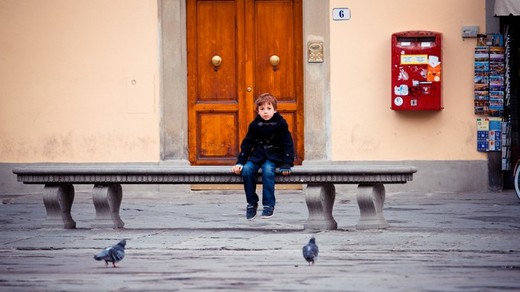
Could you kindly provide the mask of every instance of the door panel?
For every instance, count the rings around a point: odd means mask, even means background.
[[[256,32],[255,55],[256,59],[255,68],[255,89],[259,92],[270,92],[274,95],[281,101],[294,101],[294,82],[295,58],[293,50],[292,36],[293,28],[291,3],[276,3],[261,1],[256,4],[255,14],[257,18],[255,30]],[[275,66],[271,65],[270,60],[270,56],[279,56],[280,63]]]
[[[202,1],[188,0],[187,5],[188,55],[188,115],[189,157],[192,164],[228,164],[235,160],[239,146],[239,132],[240,108],[238,84],[244,84],[240,74],[245,73],[239,68],[238,61],[243,58],[243,48],[240,33],[236,28],[244,25],[238,23],[243,20],[237,17],[238,1]],[[220,58],[221,63],[216,66],[212,62],[214,58]]]
[[[187,0],[188,56],[188,82],[189,156],[191,164],[233,164],[239,152],[240,142],[246,134],[248,125],[254,119],[254,98],[264,92],[270,92],[279,99],[278,111],[286,118],[295,143],[297,164],[303,160],[303,66],[301,0],[230,0],[226,1],[200,0]],[[281,62],[274,67],[269,61],[272,55],[278,56]],[[214,57],[222,61],[217,67],[211,62]]]
[[[199,128],[197,140],[201,142],[196,148],[200,149],[199,156],[208,159],[212,158],[217,159],[224,157],[235,156],[236,150],[239,147],[237,139],[230,139],[230,137],[236,136],[237,122],[236,112],[221,112],[217,114],[205,112],[198,113],[198,122]]]
[[[295,145],[296,163],[300,164],[303,159],[303,77],[302,70],[303,66],[302,31],[302,12],[301,1],[294,1],[290,0],[282,1],[256,0],[254,4],[255,26],[253,31],[246,31],[246,35],[255,35],[254,47],[250,51],[254,51],[255,61],[254,75],[255,81],[255,96],[265,92],[270,92],[279,100],[278,110],[284,117],[288,121]],[[273,66],[269,60],[276,55],[279,59],[279,64]]]
[[[235,19],[235,6],[233,2],[209,1],[198,2],[197,17],[197,44],[196,49],[198,57],[197,67],[198,71],[197,86],[198,97],[197,102],[236,102],[237,98],[236,87],[236,69],[237,71],[235,51],[236,46]],[[213,66],[212,61],[213,57],[220,57],[223,63],[219,66]]]

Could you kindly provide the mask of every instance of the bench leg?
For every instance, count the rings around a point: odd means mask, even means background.
[[[333,184],[308,184],[305,191],[305,196],[309,214],[307,221],[304,226],[304,229],[317,230],[333,230],[337,229],[337,223],[332,215],[332,211],[335,198],[335,188]]]
[[[357,229],[383,229],[388,227],[388,224],[383,215],[383,208],[385,197],[385,189],[383,184],[378,183],[376,184],[359,184],[357,191],[357,200],[360,211],[360,218],[358,223],[356,226]]]
[[[122,189],[120,184],[111,184],[109,185],[95,185],[93,189],[93,201],[96,212],[96,217],[95,221],[92,225],[92,228],[105,228],[109,227],[114,228],[123,228],[124,224],[119,215],[119,211],[122,199]]]
[[[54,228],[58,227],[66,229],[72,229],[76,228],[76,222],[72,219],[71,210],[74,198],[74,188],[72,184],[63,184],[61,185],[45,185],[43,192],[43,200],[47,215],[43,226],[46,227]]]

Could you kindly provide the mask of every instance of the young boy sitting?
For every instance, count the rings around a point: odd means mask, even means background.
[[[255,106],[257,114],[256,118],[249,124],[248,131],[241,144],[241,151],[238,156],[236,164],[231,170],[237,174],[242,174],[247,203],[246,216],[247,220],[252,220],[256,217],[259,198],[256,192],[256,173],[262,168],[262,181],[263,185],[262,200],[263,209],[262,214],[262,218],[268,218],[273,215],[276,201],[275,198],[275,169],[278,168],[283,175],[290,175],[294,160],[294,144],[286,120],[277,111],[277,101],[275,97],[268,93],[263,93],[255,101]]]

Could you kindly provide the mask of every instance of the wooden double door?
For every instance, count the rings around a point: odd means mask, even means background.
[[[229,165],[234,163],[240,150],[240,144],[247,131],[247,127],[256,115],[254,111],[254,100],[260,93],[269,92],[278,98],[278,110],[288,122],[295,144],[296,164],[302,163],[304,150],[303,145],[303,86],[302,5],[301,0],[187,0],[188,108],[189,159],[192,165]]]

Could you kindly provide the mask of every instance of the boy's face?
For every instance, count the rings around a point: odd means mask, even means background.
[[[258,108],[258,114],[263,118],[261,119],[267,120],[271,119],[276,111],[271,103],[266,102],[266,103],[261,104]]]

